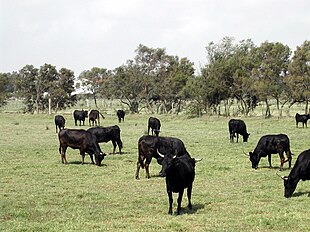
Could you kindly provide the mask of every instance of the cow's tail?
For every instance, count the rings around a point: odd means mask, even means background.
[[[59,154],[61,154],[61,146],[59,146]]]
[[[138,153],[138,161],[142,169],[144,169],[144,161],[145,157],[144,156],[142,151],[141,153],[141,146],[139,142]],[[143,141],[142,142],[143,144]]]
[[[99,112],[99,113],[102,117],[104,120],[105,118],[103,114]]]

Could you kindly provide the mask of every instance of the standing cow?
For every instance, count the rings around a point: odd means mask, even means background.
[[[310,114],[300,114],[296,113],[295,117],[296,125],[297,129],[298,127],[298,123],[301,122],[302,124],[303,129],[305,124],[306,128],[307,128],[307,122],[309,118],[310,120]]]
[[[61,156],[62,163],[67,164],[66,153],[67,148],[70,147],[74,149],[78,149],[80,150],[80,154],[82,157],[82,164],[84,164],[85,153],[88,153],[91,159],[92,163],[93,164],[94,164],[93,155],[95,155],[95,159],[96,165],[100,166],[103,159],[106,154],[102,153],[102,152],[98,143],[95,136],[91,133],[87,131],[80,129],[63,129],[58,134],[60,146],[59,147],[59,152]]]
[[[79,121],[80,123],[79,125],[81,126],[81,122],[84,122],[83,123],[83,127],[85,124],[85,118],[89,117],[88,116],[88,111],[80,110],[82,111],[78,110],[75,110],[73,114],[75,122],[75,126],[77,126],[77,121]]]
[[[153,132],[157,137],[159,134],[161,125],[160,120],[154,117],[150,117],[148,121],[148,135],[151,127],[152,131],[151,129],[152,133],[153,136]]]
[[[247,142],[250,134],[246,132],[248,131],[247,130],[246,125],[244,121],[239,119],[231,119],[228,124],[229,128],[230,138],[230,142],[234,142],[234,137],[237,137],[237,141],[238,143],[239,134],[243,136],[243,142]]]
[[[57,131],[58,127],[60,132],[63,128],[64,130],[65,124],[65,118],[61,115],[56,115],[54,120],[56,128],[56,132],[57,134],[58,130]]]
[[[116,126],[104,127],[96,127],[90,128],[86,131],[92,132],[91,133],[96,136],[98,144],[99,143],[112,141],[113,147],[113,154],[115,154],[116,146],[118,145],[119,150],[119,154],[121,154],[122,144],[122,142],[120,136],[120,130],[119,126],[115,125]]]
[[[123,110],[117,110],[117,116],[120,124],[121,122],[122,120],[124,123],[125,111]]]
[[[281,164],[280,165],[280,170],[283,170],[283,164],[288,161],[289,163],[289,168],[291,168],[291,162],[292,158],[291,156],[292,154],[290,150],[290,144],[288,136],[284,134],[278,134],[276,135],[266,135],[261,137],[254,151],[249,153],[251,164],[252,162],[252,168],[257,169],[261,157],[265,157],[268,156],[269,167],[271,168],[272,167],[271,162],[271,154],[279,154]],[[286,153],[287,159],[286,161],[284,157],[284,152]]]
[[[310,180],[310,149],[302,152],[298,157],[295,164],[292,169],[289,175],[281,177],[284,181],[284,196],[287,198],[291,197],[296,188],[299,181],[301,180],[305,181],[306,180]],[[310,193],[308,195],[310,198]]]
[[[175,154],[178,156],[189,155],[183,143],[180,139],[171,137],[162,137],[147,135],[140,137],[138,144],[138,156],[137,167],[135,177],[137,179],[139,179],[139,173],[140,167],[144,168],[145,166],[146,172],[146,178],[150,178],[149,168],[152,158],[155,158],[160,166],[162,163],[162,158],[158,155],[157,151],[158,149],[165,154]],[[161,169],[159,175],[163,177],[164,175]]]
[[[162,167],[163,165],[163,172],[166,177],[166,188],[169,200],[169,207],[168,214],[172,215],[172,202],[173,204],[172,192],[179,193],[177,201],[178,204],[176,213],[180,215],[181,205],[182,199],[184,191],[187,187],[188,204],[188,208],[192,210],[191,197],[192,191],[192,187],[195,176],[195,160],[188,155],[179,156],[170,154],[169,153],[161,154],[159,150],[157,150],[158,154],[163,158]]]
[[[96,127],[97,125],[97,120],[98,122],[99,127],[100,125],[100,114],[104,120],[106,118],[97,110],[91,110],[89,114],[89,126],[91,126],[91,122],[93,127],[95,123]]]

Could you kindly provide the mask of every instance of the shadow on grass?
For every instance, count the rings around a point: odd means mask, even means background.
[[[262,168],[267,169],[276,170],[280,171],[280,167],[276,167],[274,166],[270,168],[269,166],[259,166],[258,169]],[[285,167],[284,166],[282,171],[286,170],[290,170],[292,168]]]
[[[74,165],[82,165],[82,162],[80,161],[72,161],[68,162],[69,165],[73,164]],[[93,164],[90,162],[84,162],[83,166],[84,165],[91,165],[98,166],[94,164]],[[101,166],[108,166],[106,164],[102,163],[101,162]]]
[[[306,195],[307,193],[308,197],[310,193],[308,191],[306,192],[297,192],[293,193],[292,197],[298,197],[304,195]]]
[[[203,204],[193,204],[192,207],[192,209],[190,209],[187,207],[181,207],[180,215],[185,214],[194,214],[199,210],[204,208],[206,206]]]

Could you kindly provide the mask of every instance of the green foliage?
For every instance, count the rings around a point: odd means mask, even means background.
[[[0,73],[0,107],[6,104],[6,102],[10,95],[10,91],[9,90],[10,85],[9,76],[11,76],[7,73]]]
[[[290,139],[294,165],[299,153],[309,148],[308,138],[309,130],[295,127],[294,118],[284,118],[280,120],[273,118],[267,120],[260,117],[243,118],[246,122],[251,135],[248,143],[230,143],[227,124],[229,120],[222,117],[213,117],[188,119],[184,117],[159,116],[162,122],[162,135],[178,137],[182,140],[192,157],[204,159],[196,164],[196,176],[194,181],[192,198],[193,210],[188,210],[186,193],[183,197],[181,215],[168,216],[168,200],[164,178],[157,177],[161,167],[153,159],[150,166],[151,179],[146,179],[144,168],[140,173],[140,181],[134,178],[137,159],[137,140],[146,131],[148,115],[128,114],[124,123],[120,123],[121,135],[124,145],[124,154],[109,155],[104,159],[102,168],[88,164],[80,165],[81,159],[78,151],[68,148],[68,165],[62,165],[58,151],[59,144],[52,117],[47,115],[13,114],[0,113],[0,124],[2,135],[0,146],[1,151],[0,206],[0,231],[7,231],[297,231],[309,231],[308,216],[310,212],[308,204],[309,181],[299,182],[295,193],[291,199],[284,199],[283,182],[276,174],[279,164],[279,155],[272,155],[273,168],[269,170],[267,158],[262,159],[257,170],[252,169],[250,162],[243,152],[253,150],[259,138],[266,133],[287,133]],[[106,115],[104,125],[113,125],[118,122],[117,117]],[[72,114],[64,114],[67,120],[66,128],[75,128]],[[104,152],[112,152],[112,143],[100,144]],[[173,194],[173,209],[176,210],[177,194]],[[286,175],[290,172],[286,168],[280,175]],[[85,161],[90,163],[90,159],[86,156]]]

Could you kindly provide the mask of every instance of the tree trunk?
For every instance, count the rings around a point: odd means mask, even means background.
[[[52,101],[51,103],[51,98],[49,95],[48,102],[49,105],[48,110],[49,108],[48,114],[51,115],[51,105]]]
[[[266,110],[265,117],[267,118],[271,117],[270,106],[267,99],[265,100],[266,106]]]
[[[309,110],[308,112],[309,107],[308,109],[309,106],[308,105],[308,100],[306,100],[305,110],[305,114],[308,114]]]

